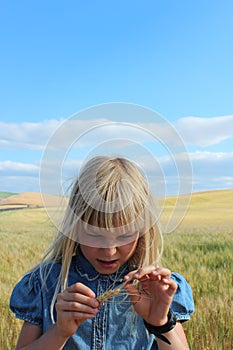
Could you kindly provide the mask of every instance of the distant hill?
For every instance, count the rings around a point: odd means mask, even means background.
[[[192,194],[189,204],[184,201],[184,208],[188,204],[187,210],[184,216],[180,216],[181,221],[179,228],[180,232],[192,233],[208,230],[208,232],[215,232],[217,229],[221,232],[233,232],[233,189],[231,190],[219,190],[198,192]],[[177,197],[168,197],[164,204],[164,209],[161,216],[161,222],[166,225],[171,217],[171,215],[176,205]],[[175,215],[179,218],[179,211],[182,207],[182,200],[178,205]],[[171,220],[176,220],[174,216]],[[181,210],[181,214],[183,215]]]
[[[14,195],[18,194],[19,193],[7,192],[0,192],[0,200],[2,198],[6,198],[11,196]]]
[[[43,200],[45,197],[46,199],[46,203],[50,205],[51,206],[56,206],[61,205],[62,198],[58,196],[52,195],[43,195],[43,199],[41,193],[35,192],[23,192],[25,193],[16,194],[0,199],[0,207],[7,206],[12,206],[10,207],[17,206],[40,207],[44,207],[44,204]]]
[[[218,190],[192,193],[190,205],[193,210],[196,206],[200,211],[200,208],[219,208],[224,209],[233,210],[233,190]],[[41,193],[35,192],[26,192],[18,194],[7,192],[0,192],[0,206],[11,205],[9,206],[20,205],[34,207],[43,207],[44,205],[42,198]],[[61,205],[62,197],[57,196],[53,195],[43,195],[43,198],[46,198],[46,203],[52,206]],[[176,203],[176,196],[172,197],[167,197],[165,206],[169,208]]]
[[[232,210],[233,210],[233,189],[228,189],[230,190],[216,190],[199,192],[193,193],[191,196],[190,205],[192,208],[199,207],[197,208],[204,207],[209,207],[211,203],[211,207],[217,207],[226,208],[226,207]],[[166,206],[171,206],[175,204],[176,200],[176,196],[166,197]]]
[[[179,232],[184,232],[188,233],[199,232],[204,229],[208,228],[208,232],[214,232],[219,229],[222,232],[233,232],[233,189],[231,190],[219,190],[193,193],[190,202],[186,202],[185,198],[186,196],[183,197],[184,201],[181,199],[176,207],[177,201],[177,197],[173,196],[166,198],[164,202],[161,198],[162,209],[160,217],[160,221],[163,228],[165,228],[169,225],[168,230],[172,229],[178,225]],[[46,210],[54,209],[57,211],[65,208],[67,204],[67,198],[63,198],[55,195],[42,195],[37,192],[25,192],[19,194],[11,195],[8,197],[0,199],[0,212],[16,210],[28,208],[42,208],[45,206],[43,200],[46,200]]]

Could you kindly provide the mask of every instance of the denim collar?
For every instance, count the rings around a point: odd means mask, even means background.
[[[117,280],[117,282],[122,283],[124,280],[124,276],[129,272],[129,268],[127,263],[123,264],[118,270],[118,271],[113,274],[107,275],[101,274],[95,270],[95,269],[91,264],[85,257],[79,248],[78,253],[74,258],[74,264],[75,268],[82,277],[87,279],[89,281],[93,281],[99,278],[107,278],[113,281],[113,282]]]

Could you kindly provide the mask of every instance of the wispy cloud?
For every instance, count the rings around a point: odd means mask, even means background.
[[[15,173],[13,174],[33,175],[38,174],[39,169],[39,165],[28,163],[17,162],[7,161],[2,161],[4,162],[0,162],[0,169],[1,175],[5,175]]]
[[[41,150],[45,146],[49,139],[49,138],[58,127],[61,123],[61,121],[55,120],[47,120],[40,123],[10,123],[0,122],[0,147],[4,148],[13,149],[37,149]]]
[[[70,120],[69,122],[61,120],[47,120],[40,123],[6,123],[0,122],[0,147],[4,148],[39,149],[43,149],[47,143],[55,133],[59,144],[63,143],[66,144],[67,140],[76,140],[78,136],[82,135],[81,143],[93,144],[97,141],[101,142],[105,138],[109,135],[109,137],[128,137],[136,141],[140,140],[144,131],[145,138],[146,137],[155,143],[156,139],[153,135],[168,141],[172,141],[172,127],[168,129],[168,125],[155,123],[151,124],[141,123],[132,127],[113,125],[105,125],[110,121],[105,119],[97,120]],[[182,118],[176,121],[174,125],[186,144],[191,144],[203,147],[220,143],[225,140],[233,137],[233,116],[222,116],[210,118],[190,117]],[[151,135],[148,135],[147,131],[151,131]]]
[[[233,188],[233,152],[208,152],[198,152],[190,153],[190,158],[192,163],[194,176],[193,179],[194,186],[194,190],[222,189]]]
[[[179,119],[175,124],[178,131],[184,140],[186,144],[190,144],[203,147],[218,144],[230,138],[233,138],[233,116],[220,116],[218,117],[209,118],[191,117],[187,117]]]
[[[12,192],[16,192],[39,191],[39,162],[36,161],[34,164],[30,163],[17,162],[9,161],[0,162],[0,190]]]
[[[193,170],[193,191],[204,190],[233,188],[233,152],[226,153],[220,152],[195,152],[189,154]],[[0,186],[1,189],[15,191],[27,191],[39,191],[39,172],[40,168],[37,162],[35,164],[6,161],[0,163],[0,171],[1,175]],[[164,180],[168,188],[168,193],[173,194],[178,191],[179,183],[179,175],[172,159],[168,157],[158,157],[157,162],[161,167],[153,168],[151,164],[151,158],[145,156],[141,159],[139,155],[137,158],[138,163],[143,165],[143,169],[152,177],[158,192],[163,192]],[[82,162],[80,158],[76,160],[67,160],[64,166],[61,182],[61,185],[64,186],[64,192],[69,187],[77,174]],[[54,181],[52,175],[49,187],[52,191]]]
[[[21,175],[12,173],[4,176],[1,175],[0,180],[0,191],[13,192],[19,193],[26,192],[39,192],[40,188],[38,178],[37,176],[33,176]]]
[[[92,146],[102,142],[106,139],[115,138],[114,147],[123,148],[130,148],[130,143],[116,141],[119,135],[126,140],[128,135],[130,140],[134,140],[137,143],[143,142],[142,133],[143,126],[148,131],[148,124],[140,123],[140,128],[132,127],[128,129],[123,126],[116,128],[115,125],[107,125],[104,130],[95,126],[108,122],[104,118],[97,121],[83,120],[72,121],[61,128],[63,120],[50,120],[39,123],[0,123],[0,147],[8,158],[4,161],[0,161],[0,171],[1,175],[0,186],[1,190],[23,191],[32,190],[39,191],[39,185],[40,160],[37,155],[42,155],[42,151],[53,135],[56,134],[54,145],[67,145],[72,148],[76,146],[71,142],[78,134],[83,136],[80,143],[83,147]],[[198,151],[189,152],[189,156],[193,170],[193,176],[194,190],[233,188],[233,148],[223,151],[220,143],[228,139],[233,139],[233,116],[219,116],[221,117],[209,118],[189,117],[180,119],[176,121],[175,126],[185,143],[193,145],[197,147]],[[164,173],[168,182],[172,182],[177,176],[177,170],[171,157],[158,153],[156,167],[146,154],[140,153],[140,148],[134,156],[144,168],[151,172]],[[72,153],[72,150],[63,163],[64,169],[64,178],[66,182],[76,173],[81,164],[83,153],[80,148]],[[28,150],[37,151],[33,162],[24,161],[13,161],[10,156],[11,152],[15,149],[23,151]],[[160,128],[159,132],[160,136],[164,134],[167,140],[175,134],[167,132],[160,124]],[[218,144],[219,152],[214,152],[206,151],[205,147]],[[156,125],[150,125],[152,134],[156,131]],[[156,143],[158,140],[152,137],[147,139]],[[99,150],[107,150],[105,145]],[[92,131],[85,134],[86,130]],[[200,147],[204,148],[200,152]]]

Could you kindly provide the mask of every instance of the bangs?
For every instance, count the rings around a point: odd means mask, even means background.
[[[157,222],[156,213],[156,207],[154,201],[149,193],[148,184],[141,172],[134,164],[124,159],[119,158],[115,159],[98,157],[86,164],[83,171],[81,171],[73,190],[69,206],[69,212],[72,218],[69,222],[76,222],[76,226],[73,231],[74,235],[89,229],[98,232],[98,230],[106,230],[112,232],[120,231],[122,233],[139,232],[142,234],[146,232]],[[68,226],[66,232],[69,232]],[[75,216],[76,220],[73,220]]]
[[[141,232],[143,229],[145,223],[142,216],[138,215],[139,214],[128,207],[120,211],[112,213],[102,212],[104,211],[98,211],[92,208],[87,208],[91,210],[86,210],[82,218],[84,229],[88,226],[92,226],[94,230],[98,229],[104,229],[111,232],[119,231],[122,233],[137,232],[135,231]]]
[[[111,232],[121,230],[122,233],[135,232],[145,232],[146,229],[149,229],[150,224],[155,221],[155,208],[151,211],[151,202],[148,198],[147,191],[139,191],[139,187],[135,192],[127,181],[121,181],[121,184],[117,183],[116,186],[110,185],[110,186],[98,189],[98,202],[93,197],[90,206],[90,199],[84,204],[85,208],[81,219],[84,224],[91,225],[94,229],[96,228],[105,229]]]

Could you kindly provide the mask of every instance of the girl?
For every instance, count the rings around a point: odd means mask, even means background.
[[[87,162],[74,185],[64,219],[59,233],[40,265],[24,276],[14,289],[10,301],[10,307],[17,317],[24,320],[21,332],[16,346],[17,350],[43,349],[54,350],[92,349],[117,350],[132,349],[139,350],[160,349],[181,350],[189,348],[181,323],[188,320],[193,310],[193,302],[191,288],[182,276],[158,265],[161,255],[159,248],[160,232],[156,217],[156,208],[145,178],[137,166],[127,159],[110,157],[95,157]],[[106,297],[116,294],[110,300]]]

